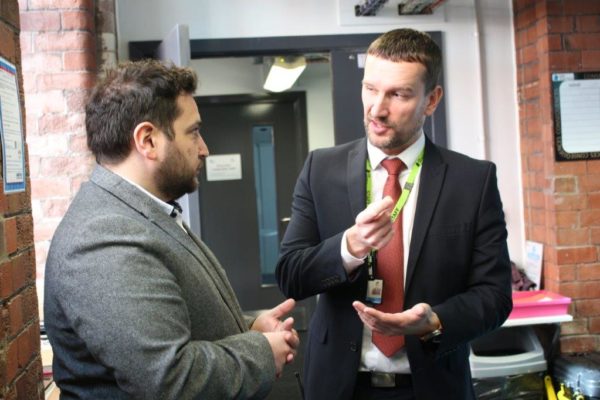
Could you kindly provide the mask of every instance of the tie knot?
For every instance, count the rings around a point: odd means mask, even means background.
[[[388,175],[398,175],[405,167],[404,163],[398,158],[392,158],[390,159],[386,159],[381,162],[382,166],[385,168],[388,173]]]
[[[171,217],[175,217],[177,214],[177,213],[181,214],[183,210],[178,202],[174,200],[170,201],[167,203],[171,205],[174,207],[170,215]]]

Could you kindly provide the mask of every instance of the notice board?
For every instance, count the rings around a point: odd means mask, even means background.
[[[556,161],[562,161],[596,159],[600,159],[600,72],[578,72],[574,73],[552,73],[552,83],[554,114],[555,151]]]

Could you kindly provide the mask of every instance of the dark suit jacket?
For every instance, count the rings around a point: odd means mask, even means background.
[[[185,232],[148,196],[117,175],[98,166],[76,196],[53,238],[46,266],[45,305],[45,326],[54,351],[53,374],[61,392],[61,399],[228,399],[266,397],[275,378],[274,360],[268,341],[259,332],[247,332],[249,321],[245,319],[223,269],[210,251],[200,240]]]
[[[404,304],[405,310],[420,302],[430,303],[443,325],[443,339],[439,345],[424,344],[415,336],[406,336],[406,346],[412,373],[414,390],[418,399],[474,399],[468,359],[469,341],[501,325],[512,309],[510,278],[511,273],[506,241],[507,234],[493,163],[471,159],[458,153],[437,147],[427,139],[408,260]],[[366,138],[343,145],[312,152],[308,157],[296,185],[292,207],[292,216],[282,243],[281,255],[276,272],[279,285],[285,295],[299,299],[320,294],[315,313],[311,322],[305,362],[305,386],[307,399],[351,399],[360,360],[363,325],[352,306],[354,300],[365,300],[367,278],[366,267],[349,278],[343,267],[340,253],[342,233],[353,224],[357,214],[365,208],[365,186]]]

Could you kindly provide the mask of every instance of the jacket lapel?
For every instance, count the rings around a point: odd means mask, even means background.
[[[436,207],[443,184],[447,165],[443,161],[437,148],[427,137],[426,139],[424,159],[420,179],[417,206],[415,213],[407,266],[407,275],[405,285],[405,291],[409,288],[410,284],[429,226],[433,214]]]
[[[349,202],[352,214],[355,218],[366,206],[366,157],[367,159],[366,139],[357,141],[355,146],[348,152],[347,177],[347,183]]]
[[[224,270],[212,252],[192,231],[184,222],[184,226],[188,234],[188,236],[194,243],[196,248],[201,251],[200,263],[211,277],[215,281],[223,299],[228,305],[238,324],[242,332],[248,330],[248,327],[245,321],[238,301],[233,288],[232,288]]]

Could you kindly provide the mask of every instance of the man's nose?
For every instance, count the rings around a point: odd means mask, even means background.
[[[371,117],[383,117],[387,116],[388,109],[387,98],[383,95],[379,95],[374,98],[371,108],[370,113]]]
[[[200,137],[200,141],[198,149],[198,153],[199,157],[204,158],[208,156],[209,156],[209,150],[205,142],[202,137]]]

